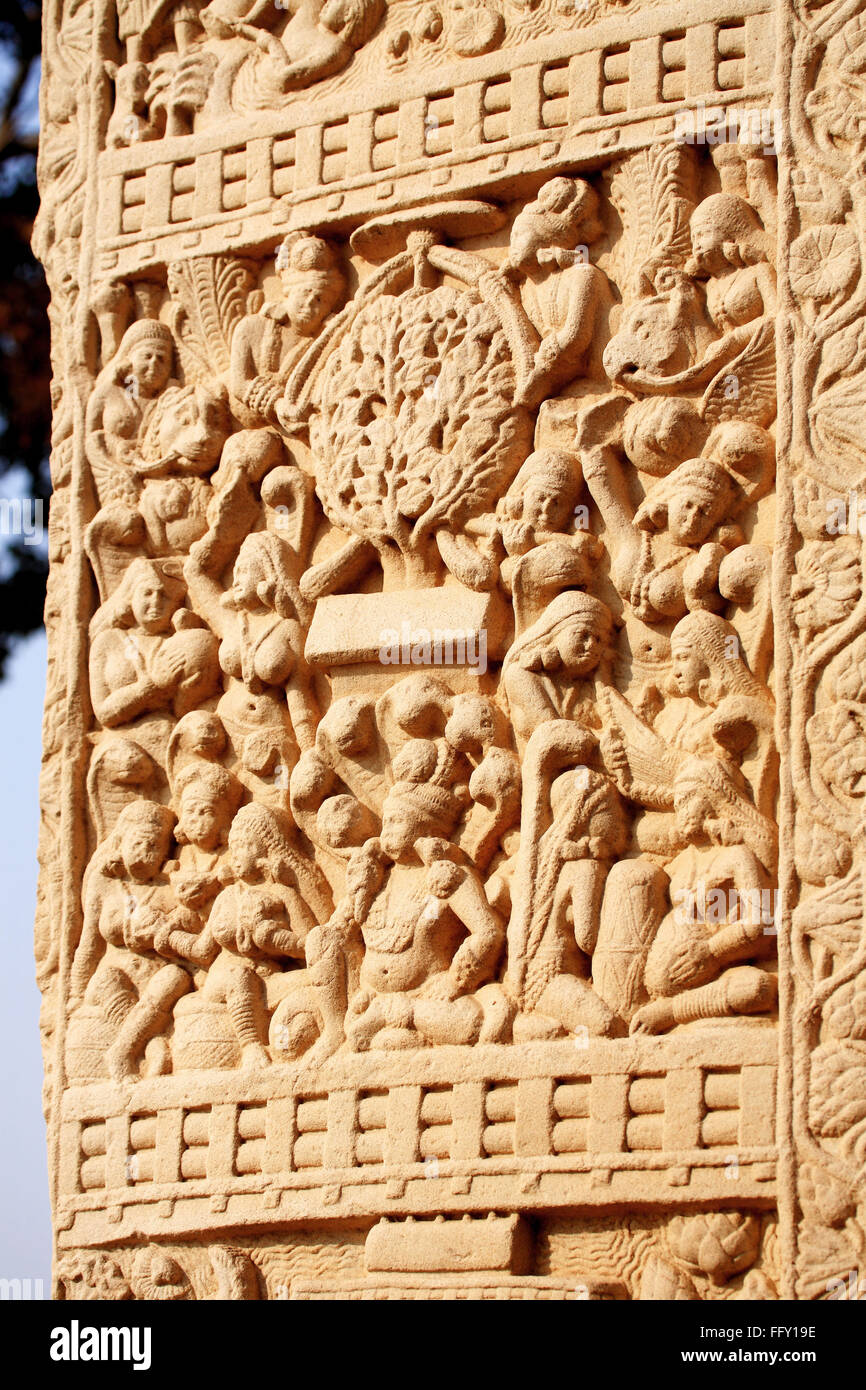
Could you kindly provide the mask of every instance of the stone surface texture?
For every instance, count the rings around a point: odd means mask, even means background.
[[[43,1018],[58,1297],[105,1299],[752,1299],[844,1297],[863,1263],[866,1142],[866,600],[862,532],[866,527],[866,5],[860,0],[437,0],[46,0],[39,250],[52,286],[55,410],[37,955]]]

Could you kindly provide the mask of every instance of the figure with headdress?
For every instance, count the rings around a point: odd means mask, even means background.
[[[516,216],[511,230],[508,257],[502,273],[517,284],[527,317],[539,336],[534,366],[520,393],[520,403],[532,406],[555,394],[580,373],[594,376],[599,366],[591,361],[592,349],[603,311],[612,300],[606,274],[588,261],[588,247],[601,236],[597,194],[584,180],[558,176],[546,182],[533,200]]]
[[[219,663],[229,681],[218,710],[243,766],[256,777],[269,776],[278,764],[287,769],[294,765],[299,752],[313,746],[319,713],[303,652],[309,608],[299,591],[297,559],[282,537],[273,532],[257,531],[246,537],[240,547],[233,569],[231,588],[225,594],[210,567],[203,564],[195,546],[184,569],[197,608],[220,639]]]
[[[575,722],[553,719],[540,725],[530,737],[523,761],[523,794],[520,847],[517,854],[508,928],[508,969],[503,985],[519,1012],[513,1026],[515,1040],[570,1032],[582,1036],[613,1036],[624,1030],[616,1010],[593,987],[591,980],[603,892],[610,865],[627,847],[629,826],[625,806],[607,774],[590,766],[596,738]]]
[[[228,832],[241,798],[242,784],[220,763],[229,748],[226,733],[218,715],[196,708],[177,721],[168,742],[165,762],[172,803],[178,816],[174,837],[179,851],[165,868],[177,899],[194,910],[205,920],[215,896],[230,879],[226,853]]]
[[[165,1033],[175,1001],[192,986],[189,973],[174,961],[168,938],[173,930],[196,931],[198,923],[194,915],[176,903],[163,870],[169,851],[175,818],[170,808],[141,798],[125,806],[108,838],[97,850],[84,876],[84,924],[73,963],[70,990],[70,1009],[83,1008],[75,1022],[76,1043],[81,1048],[83,1035],[108,1029],[112,1039],[105,1058],[110,1076],[117,1080],[138,1074],[142,1054],[149,1041]],[[162,1045],[149,1050],[148,1063],[154,1072],[169,1070],[168,1047],[163,1038]]]
[[[219,764],[205,759],[197,759],[184,766],[172,780],[172,797],[177,807],[178,817],[175,836],[179,848],[177,857],[166,867],[172,887],[179,900],[199,913],[206,913],[223,884],[225,876],[224,858],[228,832],[239,798],[241,789],[235,778]]]
[[[204,534],[211,491],[205,480],[217,465],[230,431],[230,418],[224,389],[201,384],[191,384],[183,387],[169,387],[162,393],[142,438],[140,460],[135,468],[142,485],[140,509],[145,519],[150,546],[155,555],[187,553],[192,543]]]
[[[679,831],[687,846],[666,866],[672,907],[659,924],[646,959],[644,981],[649,1000],[635,1011],[630,1022],[630,1032],[659,1033],[683,1023],[771,1011],[776,1002],[777,980],[763,963],[776,955],[773,898],[779,838],[775,824],[754,807],[740,779],[719,761],[693,757],[680,766],[674,785],[674,813]]]
[[[672,776],[683,755],[715,758],[747,774],[748,791],[761,813],[771,815],[775,796],[777,764],[774,737],[775,704],[767,686],[755,678],[746,661],[735,626],[720,616],[700,610],[683,617],[674,627],[670,639],[671,666],[666,701],[647,720],[640,718],[616,690],[609,686],[600,694],[604,731],[600,739],[604,761],[625,796],[651,809],[644,818],[640,833],[646,837],[646,848],[651,848],[650,824],[659,811],[663,822],[673,805]]]
[[[773,476],[774,445],[766,430],[749,422],[725,421],[710,432],[699,457],[684,459],[651,486],[643,500],[636,506],[617,450],[609,446],[589,446],[588,418],[580,432],[588,447],[580,453],[589,489],[608,527],[614,559],[611,574],[623,598],[630,603],[636,616],[647,622],[676,619],[695,609],[721,610],[725,602],[719,591],[719,574],[726,557],[744,544],[744,533],[736,518],[768,491]]]
[[[634,822],[634,844],[644,857],[616,862],[608,874],[595,953],[601,964],[599,988],[608,1003],[638,1031],[663,1031],[676,1023],[767,1010],[775,1001],[775,981],[760,966],[742,963],[773,954],[772,897],[776,875],[777,829],[771,817],[773,793],[772,727],[770,698],[742,669],[731,676],[727,694],[718,671],[697,680],[703,658],[699,648],[692,663],[681,650],[674,664],[684,688],[700,685],[700,693],[672,700],[671,707],[689,701],[689,709],[671,712],[666,731],[676,730],[678,744],[668,743],[634,714],[615,691],[606,691],[601,753],[623,795],[645,809]],[[759,744],[752,777],[766,809],[755,804],[755,793],[737,763],[751,743]],[[700,615],[702,623],[724,621]]]
[[[291,843],[279,818],[265,806],[250,803],[235,815],[228,837],[228,856],[233,880],[215,899],[201,942],[190,943],[190,958],[206,959],[203,953],[218,947],[218,954],[209,968],[200,997],[204,1003],[225,1003],[237,1041],[243,1066],[268,1065],[268,981],[282,972],[287,960],[304,960],[304,940],[317,923],[308,901],[322,909],[322,879]]]
[[[503,923],[486,899],[481,878],[473,864],[450,843],[469,797],[467,787],[455,784],[434,739],[412,738],[403,746],[393,763],[393,780],[385,797],[381,832],[352,853],[346,871],[346,892],[328,923],[309,935],[306,956],[317,985],[323,1033],[312,1056],[318,1059],[336,1050],[346,1038],[352,1050],[413,1048],[433,1043],[467,1043],[498,1040],[507,1031],[513,1011],[499,984],[491,983],[504,940]]]
[[[156,559],[185,554],[208,530],[208,511],[215,493],[207,477],[217,465],[230,428],[227,395],[222,387],[169,385],[160,393],[142,429],[135,456],[130,458],[127,475],[108,488],[106,500],[87,529],[85,543],[103,600],[114,590],[133,556],[145,552]]]
[[[718,193],[704,199],[694,211],[690,220],[692,255],[684,271],[695,279],[706,281],[706,304],[710,319],[721,333],[729,333],[775,314],[777,298],[775,273],[768,262],[768,239],[755,211],[743,198],[731,193]]]
[[[100,373],[88,405],[86,426],[87,452],[101,506],[118,497],[134,506],[139,498],[133,471],[141,458],[141,441],[159,396],[171,382],[174,363],[174,344],[171,332],[164,324],[152,319],[141,319],[132,324],[124,334],[116,354]]]
[[[553,599],[540,617],[512,644],[503,663],[502,680],[519,748],[524,748],[532,733],[541,723],[553,719],[574,719],[590,729],[599,727],[597,691],[609,681],[612,656],[613,620],[610,610],[601,600],[579,591],[566,591]]]
[[[692,212],[686,236],[682,230],[642,267],[643,296],[626,311],[617,331],[604,349],[604,367],[610,380],[632,392],[650,394],[704,390],[698,411],[711,425],[723,420],[749,421],[764,428],[775,416],[775,344],[776,278],[770,259],[772,240],[751,205],[735,193],[725,192],[706,197]]]
[[[708,438],[701,458],[687,460],[653,487],[634,515],[634,525],[642,531],[640,559],[628,597],[637,616],[649,621],[681,617],[685,612],[697,609],[719,610],[725,601],[718,591],[719,570],[726,556],[745,541],[736,517],[765,491],[771,480],[774,452],[771,438],[757,425],[727,423],[717,427]]]
[[[544,448],[529,455],[503,498],[496,503],[495,529],[506,555],[500,566],[501,581],[513,600],[516,637],[520,637],[561,590],[585,585],[602,553],[600,540],[584,529],[573,530],[573,520],[582,482],[579,457],[561,450]],[[479,529],[486,519],[468,523],[467,530]]]
[[[98,609],[90,625],[90,688],[94,712],[99,722],[110,729],[126,724],[144,714],[171,711],[177,719],[212,695],[220,682],[216,639],[185,606],[186,586],[165,564],[139,557],[130,564],[117,591]]]
[[[259,311],[242,319],[232,336],[230,386],[239,418],[246,427],[277,423],[276,407],[283,394],[289,374],[343,294],[346,281],[334,251],[326,239],[296,230],[289,234],[279,246],[275,262],[282,293],[280,300],[265,303]]]

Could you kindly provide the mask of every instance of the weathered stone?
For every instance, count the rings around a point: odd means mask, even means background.
[[[52,282],[56,404],[38,949],[60,1293],[91,1298],[845,1298],[861,1257],[866,1078],[866,955],[863,932],[866,633],[860,488],[866,486],[866,293],[859,53],[865,20],[856,6],[471,0],[455,3],[62,0],[48,9],[38,249]]]

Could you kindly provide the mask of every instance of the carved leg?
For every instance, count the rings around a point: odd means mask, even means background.
[[[226,988],[226,1005],[241,1049],[243,1067],[269,1066],[270,1060],[264,1041],[264,1003],[262,982],[253,971],[241,966],[232,972],[232,977]]]
[[[592,957],[593,987],[607,1005],[628,1021],[639,1006],[646,1001],[645,971],[654,938],[667,910],[668,877],[663,870],[647,861],[619,861],[612,866],[606,881],[597,940]]]
[[[115,1041],[109,1050],[107,1060],[109,1072],[113,1079],[118,1080],[136,1073],[138,1060],[147,1042],[167,1026],[173,1005],[191,986],[191,978],[180,966],[166,965],[149,981],[138,1001],[128,1013]]]
[[[259,501],[254,485],[284,457],[282,442],[276,434],[268,429],[241,430],[231,436],[224,447],[220,464],[212,479],[214,496],[208,508],[208,532],[200,543],[203,565],[215,573],[230,560],[246,534],[253,530],[259,513]]]
[[[417,999],[414,1005],[414,1024],[419,1034],[434,1044],[466,1045],[477,1041],[482,1020],[481,1006],[473,997],[463,997],[453,1001],[430,999]]]
[[[621,1021],[586,981],[570,975],[561,974],[554,977],[545,988],[535,1007],[535,1011],[553,1019],[574,1034],[585,1028],[589,1034],[599,1036],[619,1036],[625,1031]]]
[[[349,1047],[354,1051],[364,1051],[368,1050],[375,1035],[389,1024],[390,1019],[381,999],[374,997],[363,1011],[355,1016],[347,1025],[346,1034]]]
[[[323,1018],[323,1031],[310,1056],[310,1063],[318,1063],[337,1050],[345,1039],[345,1022],[348,1004],[346,958],[332,932],[318,925],[310,931],[305,942],[305,952],[311,980],[315,986],[317,1001]]]
[[[118,969],[104,965],[99,968],[85,996],[85,1001],[101,1008],[107,1020],[119,1030],[137,1002],[138,996],[135,988],[124,973]]]
[[[777,993],[777,977],[752,966],[739,966],[728,970],[717,980],[678,995],[653,1001],[642,1007],[633,1018],[630,1032],[635,1033],[657,1033],[665,1031],[676,1024],[699,1020],[765,1012],[773,1007]]]

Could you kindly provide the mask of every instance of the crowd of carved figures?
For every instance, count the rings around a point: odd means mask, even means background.
[[[338,234],[325,224],[289,233],[275,223],[268,253],[196,255],[122,279],[90,256],[98,152],[222,130],[225,120],[286,109],[306,89],[344,94],[410,66],[440,65],[608,15],[608,0],[456,0],[398,8],[381,0],[115,0],[47,0],[37,249],[50,278],[55,387],[47,625],[66,634],[50,644],[45,724],[37,949],[49,1078],[63,1010],[68,1083],[244,1066],[304,1065],[359,1051],[771,1027],[776,1017],[777,818],[786,819],[780,898],[795,902],[787,970],[792,1058],[791,1169],[778,1194],[800,1216],[799,1297],[827,1296],[866,1256],[866,1023],[863,812],[866,741],[864,144],[866,23],[859,0],[794,0],[775,15],[795,36],[781,93],[787,151],[777,196],[774,159],[741,143],[686,148],[670,138],[626,156],[600,140],[592,172],[523,177],[505,198],[427,204]],[[319,605],[377,594],[398,630],[409,593],[491,625],[489,669],[375,665],[361,641],[350,666],[328,662],[309,638]],[[675,1216],[653,1243],[614,1262],[633,1268],[632,1297],[773,1296],[778,1258],[753,1269],[761,1235],[755,1214],[716,1212]],[[215,1243],[191,1261],[182,1249],[68,1254],[57,1270],[67,1296],[256,1297],[264,1280],[247,1253]],[[774,671],[770,568],[775,536],[777,632],[784,634]],[[774,689],[787,745],[780,796]],[[775,496],[777,443],[787,474]],[[777,340],[792,366],[777,374]]]
[[[162,280],[106,281],[92,296],[102,360],[86,406],[85,437],[92,506],[84,540],[96,596],[90,631],[89,852],[70,985],[69,1076],[126,1078],[195,1068],[321,1061],[338,1052],[665,1032],[748,1017],[755,1028],[775,1014],[776,761],[770,684],[775,294],[772,162],[760,150],[720,147],[714,157],[670,142],[621,159],[598,177],[553,176],[520,203],[446,202],[374,219],[343,243],[313,230],[288,233],[266,261],[204,255],[170,265]],[[348,650],[349,683],[309,645],[317,604],[377,593],[399,628],[407,591],[454,599],[454,611],[497,613],[504,640],[487,671],[417,664],[384,668]],[[230,5],[211,4],[201,18],[216,32],[237,22]]]

